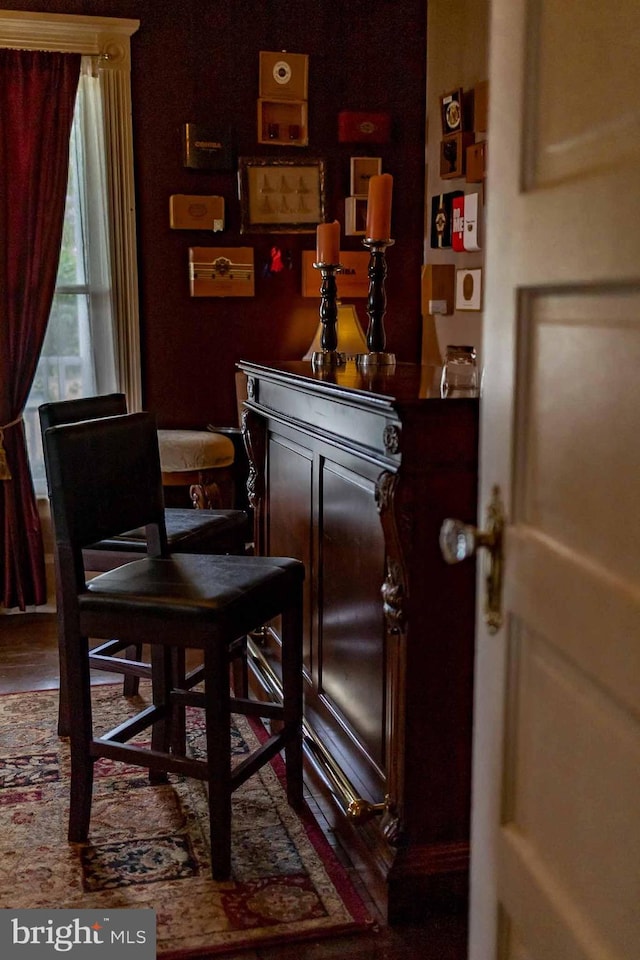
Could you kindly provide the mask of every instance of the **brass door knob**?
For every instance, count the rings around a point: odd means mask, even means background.
[[[490,633],[495,633],[502,624],[503,540],[505,519],[499,486],[494,486],[487,510],[485,529],[481,530],[454,518],[447,518],[442,523],[439,540],[442,556],[447,563],[456,564],[476,554],[477,550],[484,549],[488,552],[489,562],[485,578],[485,605],[484,618]]]

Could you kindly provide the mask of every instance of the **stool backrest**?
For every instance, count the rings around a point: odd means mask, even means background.
[[[59,401],[53,401],[42,404],[38,409],[41,429],[42,433],[50,427],[68,423],[126,414],[127,410],[126,396],[122,393],[112,393],[110,394]]]
[[[147,526],[147,552],[153,556],[167,555],[164,504],[155,416],[148,413],[137,413],[49,427],[44,433],[44,452],[56,546],[61,563],[72,556],[78,578],[84,583],[81,552],[83,547],[141,526]]]
[[[127,410],[126,397],[122,392],[109,394],[58,401],[50,401],[39,406],[38,410],[43,449],[44,452],[44,433],[49,427],[87,420],[126,414]]]

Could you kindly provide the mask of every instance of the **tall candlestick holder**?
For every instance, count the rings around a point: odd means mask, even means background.
[[[391,239],[381,240],[366,238],[362,244],[370,250],[370,259],[368,268],[369,286],[367,305],[367,313],[369,320],[366,338],[369,352],[365,354],[359,354],[356,358],[357,365],[364,368],[375,367],[389,367],[395,365],[396,359],[394,354],[386,351],[386,336],[384,326],[384,318],[387,303],[385,285],[387,270],[385,251],[387,247],[393,245],[395,241]]]
[[[313,263],[313,267],[321,272],[319,317],[322,324],[321,351],[315,351],[312,355],[312,367],[335,367],[345,365],[347,356],[337,350],[337,319],[338,315],[336,274],[342,271],[342,265],[323,262]]]

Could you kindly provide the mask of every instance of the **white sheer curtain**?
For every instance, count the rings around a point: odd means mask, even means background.
[[[104,124],[100,79],[93,71],[94,58],[84,56],[77,95],[76,122],[83,135],[76,140],[79,146],[78,168],[82,168],[84,176],[80,177],[79,190],[82,224],[84,262],[88,280],[88,293],[90,340],[90,352],[93,364],[96,394],[110,392],[117,388],[116,364],[116,350],[112,298],[112,274],[109,259],[109,244],[106,157],[104,141]]]

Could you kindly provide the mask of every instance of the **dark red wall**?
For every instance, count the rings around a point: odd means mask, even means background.
[[[132,39],[133,112],[137,202],[141,328],[145,406],[156,411],[162,426],[187,426],[235,423],[234,366],[238,360],[299,359],[308,348],[318,320],[318,301],[301,297],[301,250],[315,248],[314,234],[241,234],[236,174],[197,171],[183,167],[181,141],[185,122],[232,127],[236,156],[324,157],[327,167],[327,219],[339,219],[344,228],[344,197],[348,195],[351,155],[381,155],[384,170],[394,175],[392,233],[397,243],[388,251],[386,345],[401,360],[420,360],[420,270],[423,250],[425,125],[426,0],[260,0],[47,0],[4,1],[6,8],[136,18],[142,23]],[[285,50],[309,55],[309,147],[287,149],[256,144],[259,50]],[[255,247],[256,298],[190,298],[188,278],[189,246],[238,246]],[[226,226],[223,233],[176,231],[169,228],[169,196],[179,194],[219,194],[225,198]],[[343,109],[390,111],[393,131],[388,144],[365,147],[337,142],[337,114]],[[274,242],[290,255],[293,269],[274,275],[262,275]],[[344,237],[343,249],[362,249],[359,237]],[[358,311],[366,328],[365,300],[357,300]]]

